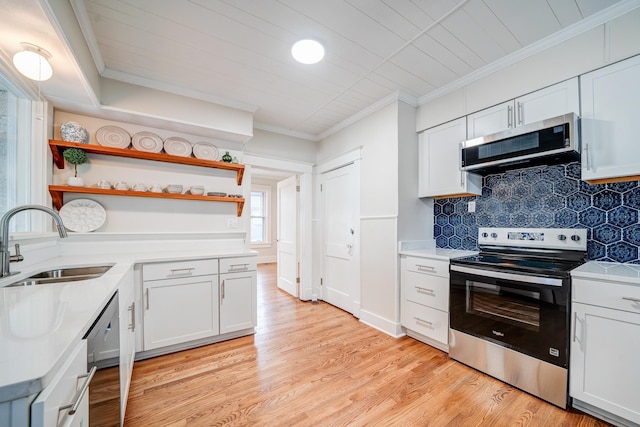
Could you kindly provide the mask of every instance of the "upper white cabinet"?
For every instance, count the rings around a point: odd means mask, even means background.
[[[579,113],[579,89],[578,78],[573,78],[495,106],[477,112],[467,116],[468,138],[470,139],[487,135],[572,112]]]
[[[482,181],[480,176],[460,171],[461,161],[461,144],[466,140],[467,132],[466,121],[464,117],[424,131],[419,136],[419,183],[418,187],[419,197],[427,197],[473,195],[481,195]]]
[[[573,406],[584,411],[595,414],[618,425],[640,424],[640,401],[637,390],[640,383],[640,368],[638,364],[638,354],[640,354],[640,287],[635,284],[583,279],[574,277],[572,283],[572,337],[570,357],[570,395],[574,398]]]
[[[640,128],[640,56],[636,56],[581,76],[582,140],[582,179],[591,182],[606,182],[640,180],[640,145],[638,141]]]

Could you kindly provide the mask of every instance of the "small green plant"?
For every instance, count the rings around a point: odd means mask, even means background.
[[[67,148],[63,153],[64,159],[69,163],[74,165],[74,177],[77,177],[77,166],[88,162],[88,158],[86,153],[84,150],[77,148]]]

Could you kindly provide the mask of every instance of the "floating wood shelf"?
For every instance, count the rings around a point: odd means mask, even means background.
[[[134,150],[108,147],[92,144],[85,144],[73,142],[68,142],[56,140],[49,140],[50,148],[52,152],[54,162],[59,169],[64,169],[64,164],[63,151],[67,148],[79,148],[89,153],[131,158],[195,166],[234,171],[236,172],[236,179],[237,185],[241,185],[244,173],[245,166],[241,164],[228,163],[219,161],[207,160],[188,157],[175,156],[163,153],[153,153]]]
[[[160,193],[148,192],[141,192],[130,190],[123,190],[103,189],[95,187],[86,187],[58,186],[52,185],[48,187],[52,198],[53,204],[59,211],[63,204],[63,193],[75,193],[92,194],[135,197],[160,198],[167,199],[193,200],[215,202],[228,202],[237,204],[237,216],[240,217],[242,213],[245,201],[245,198],[210,196],[203,195],[181,194]]]

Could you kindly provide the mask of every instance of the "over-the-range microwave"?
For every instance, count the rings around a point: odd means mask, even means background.
[[[465,141],[461,147],[461,170],[481,174],[487,174],[512,169],[545,164],[549,165],[574,161],[580,159],[579,116],[573,112],[538,122],[525,125],[497,133]]]

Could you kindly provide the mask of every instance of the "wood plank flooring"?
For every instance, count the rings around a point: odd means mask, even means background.
[[[608,424],[573,410],[565,411],[448,358],[447,354],[408,337],[395,339],[363,324],[350,315],[326,303],[313,304],[299,301],[276,288],[274,263],[258,267],[258,329],[254,335],[142,361],[135,364],[125,423],[125,427],[148,426],[513,426],[604,426]]]

